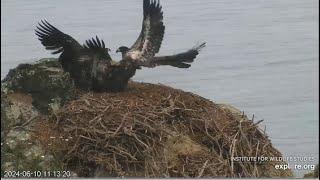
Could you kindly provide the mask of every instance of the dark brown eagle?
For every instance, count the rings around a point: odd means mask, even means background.
[[[68,72],[73,79],[77,87],[84,89],[90,89],[98,91],[120,91],[126,88],[129,79],[135,75],[136,70],[142,67],[153,67],[163,65],[168,65],[179,68],[189,68],[201,49],[205,46],[205,42],[185,52],[169,56],[155,56],[159,51],[163,39],[165,28],[163,21],[163,13],[159,1],[153,0],[143,0],[143,20],[141,33],[135,43],[130,48],[123,46],[116,51],[122,53],[122,60],[118,62],[113,61],[109,54],[110,49],[106,47],[104,41],[99,39],[98,37],[87,40],[84,45],[80,45],[75,39],[59,30],[44,20],[39,23],[35,31],[41,43],[45,46],[47,50],[54,50],[53,54],[61,53],[59,60],[64,71]]]
[[[61,53],[59,57],[59,61],[61,64],[64,71],[69,72],[71,77],[73,78],[76,86],[85,89],[100,89],[94,87],[96,79],[93,77],[98,77],[99,73],[105,72],[104,68],[110,66],[112,61],[110,56],[108,52],[110,49],[105,47],[105,43],[97,37],[86,41],[85,45],[80,45],[75,39],[68,35],[62,32],[44,20],[39,23],[37,28],[35,32],[41,42],[46,48],[48,50],[53,50],[52,54],[56,54]]]

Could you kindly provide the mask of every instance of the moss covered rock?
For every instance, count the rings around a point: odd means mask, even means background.
[[[68,74],[62,71],[58,62],[56,59],[43,59],[34,64],[22,64],[15,68],[9,71],[8,75],[1,81],[1,163],[1,173],[3,178],[5,171],[9,171],[58,170],[61,164],[53,158],[52,154],[45,152],[38,140],[33,138],[33,132],[35,128],[35,123],[40,116],[52,114],[55,110],[59,109],[61,105],[69,100],[74,89],[73,83]]]
[[[18,92],[32,96],[33,101],[32,102],[35,107],[40,111],[45,113],[49,111],[50,105],[52,103],[54,104],[59,103],[63,104],[71,98],[72,93],[74,89],[74,84],[68,73],[64,73],[57,59],[43,59],[38,62],[34,64],[20,64],[17,68],[10,70],[8,74],[2,82],[1,87],[2,91],[6,94],[12,92]]]

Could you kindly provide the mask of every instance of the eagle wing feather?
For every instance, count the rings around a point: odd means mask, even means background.
[[[163,38],[165,29],[163,22],[163,16],[162,7],[159,2],[159,0],[143,0],[143,16],[142,29],[138,38],[132,46],[127,54],[131,59],[144,62],[150,59],[155,56],[155,54],[159,52]]]
[[[48,50],[56,50],[51,54],[57,54],[63,52],[73,53],[78,50],[82,48],[82,47],[75,39],[68,35],[62,32],[50,24],[45,20],[41,20],[41,24],[40,22],[35,30],[35,33],[38,37],[42,44]]]
[[[108,61],[111,61],[112,59],[108,52],[108,50],[105,46],[105,44],[103,40],[98,38],[98,36],[95,37],[97,38],[93,38],[85,41],[87,42],[82,46],[91,54],[103,54],[103,58]]]
[[[184,52],[168,56],[157,56],[153,58],[151,58],[153,59],[144,65],[147,67],[153,67],[163,65],[168,65],[179,68],[187,68],[191,67],[191,64],[190,63],[194,62],[194,60],[197,56],[203,47],[204,48],[206,45],[206,43],[203,43],[190,49]]]

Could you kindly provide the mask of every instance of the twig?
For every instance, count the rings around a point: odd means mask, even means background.
[[[202,176],[204,171],[206,167],[208,162],[210,161],[208,160],[206,160],[201,169],[199,174],[197,178],[203,177]]]

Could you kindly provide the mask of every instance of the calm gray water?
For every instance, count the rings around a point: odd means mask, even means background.
[[[160,54],[170,54],[185,50],[205,40],[209,45],[201,53],[191,68],[187,70],[181,70],[169,67],[162,67],[154,69],[144,69],[138,72],[134,79],[138,81],[160,83],[196,93],[216,102],[232,104],[243,110],[250,116],[254,113],[258,119],[263,119],[273,143],[285,156],[309,156],[314,157],[315,161],[301,164],[317,164],[319,157],[318,149],[319,141],[318,130],[319,126],[318,111],[319,102],[318,89],[318,49],[319,45],[318,26],[318,0],[240,0],[177,0],[173,1],[163,0],[162,3],[165,17],[166,33]],[[57,0],[27,0],[3,0],[1,4],[1,79],[5,76],[10,68],[14,68],[20,63],[33,62],[43,57],[53,57],[42,46],[34,35],[34,28],[39,20],[46,19],[65,33],[69,34],[82,43],[87,39],[96,35],[104,39],[108,46],[114,50],[121,45],[131,45],[140,33],[142,14],[141,0],[110,0],[106,1],[98,0],[71,0],[67,1]],[[295,170],[296,175],[300,176],[304,171]],[[120,59],[119,54],[110,54],[116,59]]]

